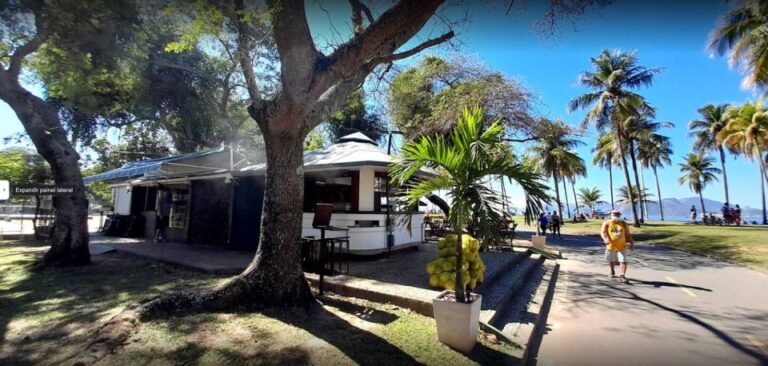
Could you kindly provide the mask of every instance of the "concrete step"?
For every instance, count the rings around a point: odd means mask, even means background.
[[[537,313],[530,311],[540,303],[542,299],[535,296],[540,293],[540,289],[546,289],[547,281],[551,275],[552,266],[555,261],[546,261],[540,266],[531,271],[527,280],[521,287],[516,294],[510,301],[503,313],[499,315],[493,325],[503,332],[504,335],[518,342],[524,340],[516,336],[519,329],[527,326],[531,326],[536,322]],[[525,344],[527,341],[520,344]]]
[[[524,355],[519,365],[534,365],[540,344],[547,326],[547,320],[556,287],[559,274],[559,264],[555,261],[546,261],[542,266],[534,271],[525,287],[520,291],[517,299],[509,306],[505,312],[498,317],[494,325],[502,335],[502,339],[506,339],[525,348]]]
[[[495,324],[498,317],[504,313],[505,308],[509,305],[512,298],[525,284],[530,273],[534,269],[541,266],[545,259],[545,257],[534,254],[519,261],[515,267],[502,275],[487,287],[479,288],[477,292],[483,295],[483,300],[480,317],[480,321],[487,324]]]
[[[474,292],[481,294],[491,287],[503,276],[514,269],[516,267],[523,261],[527,259],[531,256],[532,252],[526,250],[524,251],[514,252],[514,256],[510,255],[511,258],[502,265],[497,268],[487,270],[485,274],[485,281],[476,288]]]

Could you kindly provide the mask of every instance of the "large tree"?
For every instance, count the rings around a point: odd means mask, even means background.
[[[56,196],[54,200],[56,214],[51,248],[39,263],[50,265],[81,265],[90,263],[87,226],[87,201],[78,162],[80,157],[68,139],[67,134],[59,119],[59,106],[55,101],[37,96],[24,87],[20,79],[23,69],[32,70],[54,62],[62,77],[77,75],[81,78],[70,78],[70,84],[82,86],[84,90],[100,82],[100,76],[120,68],[115,59],[116,54],[124,51],[123,45],[130,39],[130,30],[138,18],[132,3],[121,1],[95,1],[86,3],[74,1],[46,2],[40,0],[20,1],[4,1],[0,10],[0,97],[16,114],[39,153],[49,164],[56,184],[74,187],[72,194]],[[102,90],[110,92],[116,89],[111,86]],[[32,62],[32,54],[40,57]]]
[[[350,0],[353,32],[345,42],[319,50],[312,38],[304,0],[267,1],[264,10],[247,4],[242,0],[236,0],[232,3],[215,3],[215,10],[225,18],[221,28],[231,31],[236,38],[238,59],[249,99],[248,110],[250,117],[258,123],[264,137],[267,167],[264,200],[258,249],[252,262],[241,274],[211,289],[189,291],[165,295],[146,302],[113,322],[109,327],[130,324],[130,319],[151,317],[175,311],[193,311],[247,307],[262,304],[306,304],[313,298],[300,265],[300,243],[302,219],[303,179],[303,144],[305,135],[339,108],[377,66],[390,64],[453,38],[453,31],[406,46],[435,14],[444,2],[439,0],[402,0],[389,7],[378,16],[360,1]],[[273,30],[279,67],[278,83],[271,89],[260,76],[259,68],[265,66],[254,62],[254,27],[265,23]],[[546,16],[555,20],[581,13],[586,6],[606,3],[601,0],[552,1]]]
[[[532,95],[522,84],[465,57],[447,60],[432,56],[427,56],[418,65],[403,71],[392,80],[388,98],[388,105],[393,124],[410,140],[425,135],[448,134],[460,114],[456,106],[474,106],[483,107],[486,112],[486,125],[499,118],[507,128],[507,137],[531,137],[536,126],[530,114]]]
[[[632,185],[626,159],[627,153],[625,144],[629,143],[630,138],[625,128],[624,123],[629,117],[652,111],[651,107],[646,103],[645,98],[633,91],[639,87],[651,85],[655,75],[661,72],[662,68],[647,68],[639,64],[639,60],[635,51],[623,52],[619,50],[612,52],[606,49],[597,57],[590,59],[595,71],[582,72],[576,83],[593,90],[571,100],[568,107],[570,111],[591,107],[585,117],[583,125],[595,124],[600,131],[608,129],[615,135],[627,186]],[[639,227],[640,223],[635,199],[630,197],[632,217],[635,227]],[[631,189],[627,192],[631,197],[635,191]]]

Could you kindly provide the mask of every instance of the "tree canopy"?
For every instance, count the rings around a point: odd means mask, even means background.
[[[482,107],[486,112],[486,125],[497,119],[501,120],[503,126],[508,127],[506,137],[529,137],[535,134],[535,124],[531,115],[532,93],[520,83],[488,69],[481,65],[464,60],[446,60],[433,56],[427,56],[416,66],[405,70],[394,78],[391,85],[388,98],[389,108],[393,124],[409,138],[427,135],[443,134],[450,130],[460,115],[460,107]]]

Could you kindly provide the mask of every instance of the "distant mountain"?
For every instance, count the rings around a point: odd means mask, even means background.
[[[693,204],[695,206],[698,214],[701,215],[701,204],[698,197],[690,197],[686,198],[666,198],[662,200],[665,217],[688,217],[690,208]],[[714,213],[719,213],[724,202],[704,198],[704,204],[707,212]],[[760,217],[763,212],[759,209],[742,206],[742,217],[746,218],[751,217]],[[616,209],[622,212],[625,217],[631,217],[631,208],[629,205],[617,204]],[[648,208],[650,216],[659,216],[659,212],[658,203],[648,203]],[[610,203],[597,205],[596,209],[602,211],[607,212],[611,210]]]

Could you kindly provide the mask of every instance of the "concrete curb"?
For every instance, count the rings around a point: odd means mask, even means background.
[[[535,320],[533,328],[528,338],[528,341],[525,346],[525,350],[522,358],[520,364],[527,366],[536,364],[536,359],[546,327],[548,315],[553,301],[557,281],[559,276],[560,268],[560,264],[556,262],[551,274],[547,289]]]

